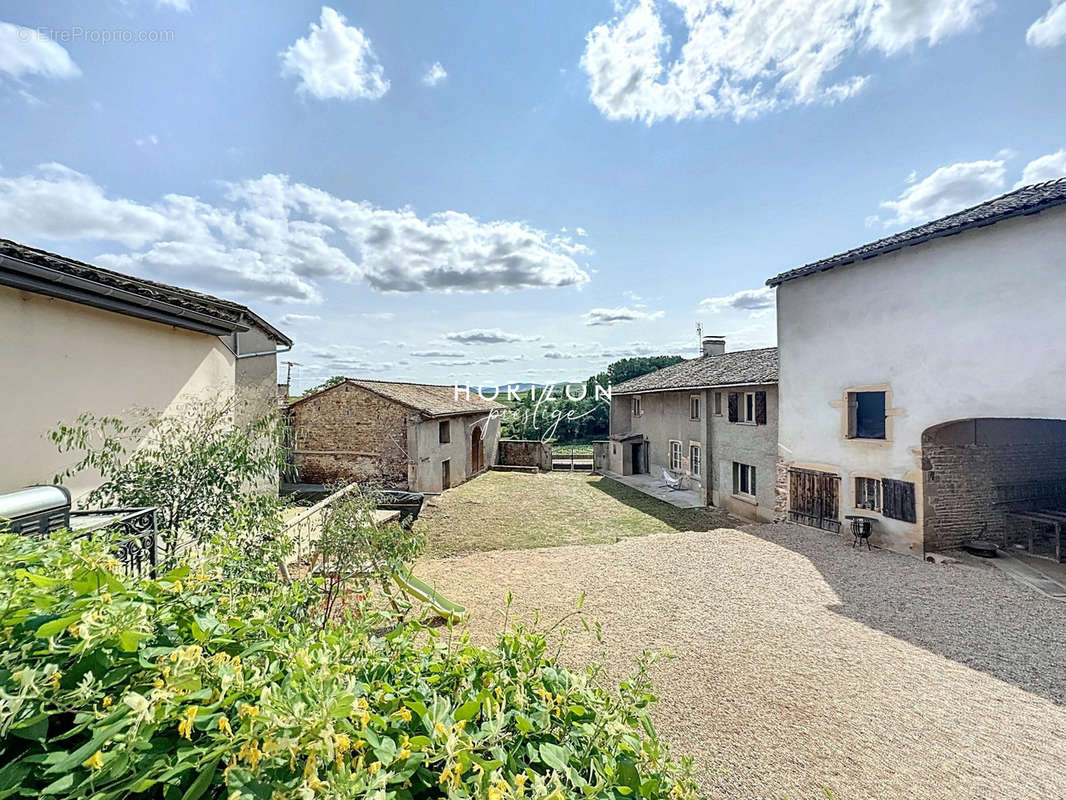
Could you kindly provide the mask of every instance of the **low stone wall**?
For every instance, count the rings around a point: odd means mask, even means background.
[[[497,464],[502,466],[533,467],[549,472],[552,468],[552,444],[534,440],[515,440],[501,439],[498,444]]]

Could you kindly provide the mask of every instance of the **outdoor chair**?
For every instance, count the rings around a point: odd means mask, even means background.
[[[663,476],[663,483],[662,485],[672,491],[678,491],[682,490],[682,484],[683,476],[672,477],[668,471],[664,469],[662,474]]]

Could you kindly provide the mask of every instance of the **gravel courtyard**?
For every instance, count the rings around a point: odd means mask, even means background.
[[[702,782],[709,797],[766,798],[839,798],[1066,798],[1066,604],[1048,600],[986,568],[959,565],[937,566],[887,552],[851,550],[840,538],[796,526],[778,523],[627,538],[615,543],[485,552],[420,562],[416,571],[472,610],[471,630],[481,639],[500,629],[505,592],[514,591],[513,613],[529,617],[538,609],[548,624],[570,611],[584,592],[586,616],[603,623],[604,648],[575,621],[570,625],[563,659],[576,665],[597,659],[621,677],[641,650],[669,649],[677,656],[655,668],[662,698],[654,714],[660,731],[678,753],[691,753],[702,763]]]

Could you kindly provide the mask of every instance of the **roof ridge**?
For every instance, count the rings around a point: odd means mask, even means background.
[[[975,204],[897,232],[780,273],[766,281],[766,285],[773,287],[790,280],[881,255],[907,247],[1003,221],[1014,217],[1038,213],[1047,209],[1066,204],[1066,176],[1021,186]]]

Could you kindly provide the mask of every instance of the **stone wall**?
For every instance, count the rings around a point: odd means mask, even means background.
[[[536,467],[543,471],[550,471],[552,467],[552,444],[534,440],[515,440],[501,439],[498,444],[498,464],[505,466]]]
[[[1066,481],[1066,421],[1049,420],[979,419],[951,423],[928,431],[923,435],[924,529],[925,551],[933,551],[953,548],[968,540],[980,538],[1002,543],[1008,526],[1020,524],[1010,521],[1005,512],[1003,488],[1032,483],[1036,485]],[[1026,503],[1023,492],[1014,495],[1019,505]]]
[[[294,462],[300,482],[334,484],[354,481],[397,488],[408,488],[407,420],[411,410],[357,386],[342,384],[293,405],[289,412],[294,444]]]

